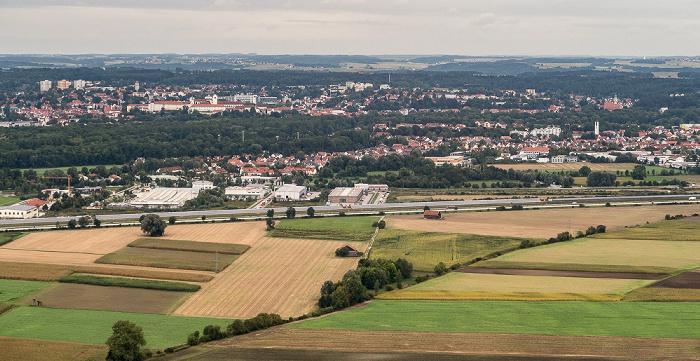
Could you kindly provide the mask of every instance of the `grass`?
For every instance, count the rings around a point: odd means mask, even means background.
[[[677,268],[670,267],[648,266],[614,265],[598,264],[566,263],[534,262],[523,262],[501,261],[498,259],[478,262],[472,265],[476,267],[492,268],[515,269],[545,270],[560,271],[578,271],[601,272],[636,273],[659,274],[672,274],[681,271]]]
[[[104,277],[88,275],[72,275],[59,278],[59,282],[68,283],[86,284],[91,285],[136,288],[171,291],[186,292],[196,292],[201,288],[199,285],[184,283],[153,280],[139,279],[116,277]]]
[[[0,302],[14,302],[20,300],[20,299],[37,292],[49,284],[45,282],[30,281],[12,280],[8,280],[0,279]]]
[[[0,302],[0,316],[12,309],[15,306],[12,304],[8,303]]]
[[[11,242],[28,234],[30,234],[26,232],[2,232],[4,233],[0,233],[0,246],[7,244]]]
[[[596,294],[572,293],[551,293],[529,292],[497,292],[475,291],[457,291],[435,290],[427,291],[410,288],[397,291],[389,292],[376,296],[376,299],[389,300],[449,300],[453,301],[458,300],[482,300],[505,301],[608,301],[618,301],[622,299],[622,295]]]
[[[240,255],[251,247],[248,245],[222,243],[189,241],[162,239],[145,238],[140,238],[127,245],[130,247],[170,250],[174,250],[195,252],[214,253]]]
[[[650,287],[638,289],[624,296],[622,300],[625,301],[644,301],[667,302],[700,302],[700,289],[689,289]]]
[[[638,288],[643,287],[654,281],[648,280],[622,279],[609,279],[574,277],[540,276],[485,274],[453,272],[418,284],[405,291],[466,291],[501,292],[554,293],[570,294],[574,293],[591,294],[624,294]],[[399,294],[405,290],[397,291]]]
[[[621,239],[657,240],[692,241],[700,241],[700,221],[694,221],[699,217],[692,217],[693,221],[677,220],[670,220],[643,225],[638,227],[626,228],[607,233],[593,235],[592,238]]]
[[[480,235],[414,231],[391,229],[385,229],[380,231],[375,240],[370,256],[372,258],[383,258],[390,259],[405,258],[414,264],[414,269],[421,271],[432,271],[436,263],[443,262],[449,266],[453,264],[469,262],[478,257],[484,257],[493,253],[504,252],[517,249],[524,239],[512,237],[486,236]]]
[[[700,338],[700,327],[697,327],[700,313],[700,303],[688,303],[666,302],[662,303],[642,302],[549,302],[485,301],[401,301],[377,300],[366,306],[287,326],[291,328],[384,331],[415,331],[477,333],[507,333],[553,335],[644,337],[679,338]]]
[[[20,201],[21,200],[17,197],[8,196],[6,197],[2,196],[4,197],[0,197],[0,206],[7,206],[12,205]]]
[[[351,242],[360,242],[369,241],[374,233],[375,229],[372,224],[380,219],[377,217],[325,217],[323,218],[308,218],[291,220],[289,219],[281,220],[276,227],[269,235],[273,237],[292,238],[313,239],[336,240]]]
[[[116,252],[105,255],[96,260],[95,263],[116,264],[151,267],[182,269],[208,271],[222,270],[231,263],[237,259],[238,255],[216,255],[209,253],[155,249],[127,247]]]
[[[595,265],[601,269],[606,269],[615,272],[610,265],[629,266],[645,268],[650,267],[665,267],[683,269],[691,269],[700,267],[700,242],[614,239],[583,238],[576,240],[530,248],[516,251],[498,258],[497,261],[506,262],[565,264],[572,264]],[[487,261],[482,264],[487,264],[492,261]]]
[[[146,348],[158,349],[172,346],[186,342],[187,336],[196,330],[202,331],[206,325],[220,325],[224,330],[230,322],[229,320],[198,317],[184,317],[155,314],[150,314],[104,311],[63,309],[42,307],[19,306],[0,318],[0,336],[27,338],[45,340],[74,342],[103,345],[112,332],[111,327],[118,320],[128,320],[143,328],[144,335],[147,342]]]
[[[108,350],[107,345],[95,345],[66,342],[61,342],[29,339],[0,337],[0,348],[3,352],[0,356],[0,361],[19,360],[69,361],[90,361],[105,360]]]

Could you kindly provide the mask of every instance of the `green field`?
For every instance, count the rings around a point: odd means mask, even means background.
[[[412,291],[468,291],[501,292],[572,293],[595,294],[624,294],[638,288],[645,286],[655,281],[629,279],[566,277],[485,274],[453,272],[441,277],[435,278],[406,289]],[[405,290],[393,291],[399,293]]]
[[[64,171],[62,172],[67,172],[67,170],[71,167],[54,167],[50,168],[37,168],[33,170],[36,171],[39,176],[43,176],[45,171],[49,170],[58,169]],[[89,171],[90,170],[93,169],[99,166],[100,165],[87,165],[83,166],[75,166],[79,173],[83,167],[87,167]],[[108,170],[116,166],[116,167],[120,167],[123,165],[104,165],[104,167]],[[20,170],[23,172],[29,169],[29,168]]]
[[[626,228],[607,233],[593,235],[594,238],[617,239],[659,240],[692,241],[700,241],[700,217],[693,217],[680,220],[669,220],[655,223],[647,224],[638,227]]]
[[[376,238],[370,254],[370,258],[381,258],[390,259],[405,258],[414,264],[414,270],[425,271],[432,271],[436,263],[443,262],[449,266],[456,263],[463,263],[497,252],[504,252],[518,248],[524,239],[520,238],[448,233],[401,230],[397,229],[385,229],[380,231]]]
[[[44,282],[32,281],[10,280],[0,279],[0,302],[16,302],[22,298],[37,292],[48,285],[50,283]]]
[[[286,326],[291,328],[384,331],[415,331],[477,333],[508,333],[554,335],[691,338],[700,338],[700,303],[652,302],[536,302],[498,301],[393,301],[375,300],[366,306]]]
[[[11,197],[0,197],[0,206],[6,206],[14,204],[20,201],[21,200],[17,197],[13,197],[9,196]]]
[[[0,233],[0,246],[4,245],[15,240],[28,234],[30,233],[23,232],[25,233],[19,232],[2,232],[4,233]]]
[[[214,253],[240,255],[251,247],[248,245],[222,243],[189,241],[162,239],[145,238],[140,238],[128,244],[129,247],[185,251],[197,252]]]
[[[560,265],[568,268],[563,269],[623,272],[644,272],[647,267],[649,273],[660,273],[658,267],[676,269],[691,269],[700,267],[700,242],[647,240],[582,238],[576,240],[520,250],[499,257],[492,261],[498,263],[500,267],[515,268],[523,268],[528,264],[553,265],[541,269],[562,269]],[[490,261],[479,262],[479,266],[489,266]],[[566,265],[584,265],[584,267],[568,267]],[[623,270],[619,267],[634,267],[629,270]],[[596,269],[585,268],[588,264]],[[508,263],[514,263],[512,267],[507,266]]]
[[[273,231],[269,235],[273,237],[292,238],[333,240],[352,242],[358,242],[369,241],[374,233],[375,229],[372,224],[380,219],[379,217],[326,217],[322,218],[310,218],[290,220],[290,219],[281,220]]]
[[[206,325],[219,325],[224,329],[231,322],[227,320],[195,317],[182,317],[164,315],[103,311],[61,309],[41,307],[21,306],[0,317],[0,336],[27,338],[47,340],[75,342],[93,344],[103,344],[112,333],[111,326],[118,320],[128,320],[143,328],[144,335],[147,342],[145,348],[163,348],[177,345],[186,341],[188,335],[196,330],[202,331]]]
[[[238,258],[238,255],[222,254],[217,255],[212,253],[181,251],[131,247],[127,247],[115,252],[111,253],[101,257],[95,261],[95,263],[128,265],[137,266],[181,269],[190,270],[213,271],[218,267],[219,271],[223,269]]]

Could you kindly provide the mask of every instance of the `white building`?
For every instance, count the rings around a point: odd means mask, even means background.
[[[536,128],[534,129],[529,133],[533,136],[559,136],[561,133],[561,128],[559,127],[549,126],[545,128]]]
[[[292,184],[284,184],[274,192],[276,200],[280,201],[291,200],[300,200],[307,192],[305,186],[299,186]]]
[[[38,217],[38,208],[36,207],[24,204],[14,204],[16,205],[6,206],[0,207],[0,218],[4,218],[25,219],[29,218]]]
[[[39,82],[40,92],[45,92],[51,89],[52,85],[52,81],[48,80],[44,80]]]
[[[232,187],[227,187],[225,190],[225,195],[231,199],[246,199],[250,198],[257,199],[263,198],[267,193],[269,191],[269,187],[259,184],[252,184],[245,187],[236,186]]]
[[[237,94],[233,96],[234,101],[239,101],[244,103],[248,103],[257,104],[259,101],[259,96],[254,94]]]
[[[86,85],[86,81],[81,79],[79,79],[73,81],[73,85],[74,89],[78,90],[83,89]]]
[[[138,193],[136,194],[136,198],[130,202],[130,206],[138,208],[177,208],[182,206],[187,200],[194,199],[199,192],[191,188],[168,188],[158,187],[148,192]]]
[[[204,190],[212,189],[214,188],[214,184],[210,181],[199,180],[197,181],[193,181],[192,184],[192,190],[198,193]]]

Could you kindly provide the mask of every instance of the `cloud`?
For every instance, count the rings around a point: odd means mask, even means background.
[[[475,19],[469,22],[470,25],[479,26],[494,24],[497,20],[495,15],[491,13],[484,13],[486,14],[481,14]]]

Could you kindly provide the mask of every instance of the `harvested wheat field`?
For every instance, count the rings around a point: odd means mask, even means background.
[[[313,310],[320,293],[320,288],[325,280],[339,281],[343,274],[357,265],[358,258],[336,258],[333,251],[347,243],[318,240],[307,240],[260,237],[251,248],[188,300],[173,313],[177,315],[200,316],[227,318],[250,318],[262,312],[280,314],[283,318],[302,315]],[[265,222],[255,222],[261,230],[265,229]],[[364,245],[357,243],[351,243],[359,249],[363,249]],[[244,243],[240,239],[236,243]]]
[[[428,231],[435,231],[455,233],[465,233],[500,236],[508,236],[528,238],[547,238],[554,237],[559,233],[568,231],[575,235],[578,230],[584,231],[590,226],[605,225],[608,232],[626,227],[660,221],[668,214],[691,214],[696,213],[700,210],[697,205],[660,205],[656,206],[624,207],[566,208],[517,211],[452,213],[447,214],[443,220],[427,220],[418,215],[386,216],[387,228]]]

